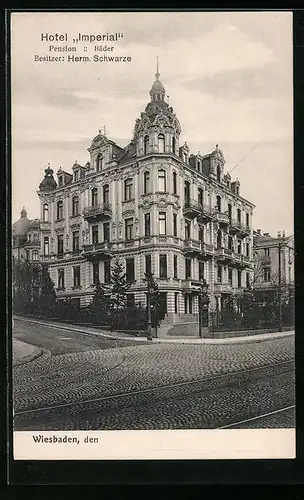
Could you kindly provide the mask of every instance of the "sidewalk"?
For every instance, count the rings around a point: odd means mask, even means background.
[[[42,354],[42,350],[38,347],[21,341],[13,338],[13,366],[17,366],[31,361],[36,358]]]
[[[155,338],[150,342],[154,344],[159,343],[194,344],[225,344],[252,343],[281,338],[294,335],[294,331],[287,331],[285,332],[280,332],[249,335],[242,337],[214,338],[185,337],[167,338]],[[129,340],[131,339],[136,342],[147,344],[147,340],[146,337],[136,337],[131,335],[107,331],[101,329],[93,328],[77,325],[66,324],[44,320],[40,320],[29,318],[14,316],[15,320],[21,319],[20,320],[43,325],[67,331],[71,331],[77,333],[83,333],[91,335],[100,336],[106,338],[121,340]]]

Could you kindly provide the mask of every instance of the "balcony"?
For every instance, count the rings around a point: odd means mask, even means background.
[[[221,262],[222,263],[229,263],[231,262],[233,258],[232,255],[232,251],[228,248],[224,247],[220,247],[222,248],[215,249],[215,259]]]
[[[271,260],[270,256],[262,256],[261,261],[263,265],[271,265]]]
[[[201,254],[202,250],[202,245],[204,244],[200,241],[195,240],[191,239],[188,239],[184,241],[184,247],[183,249],[184,253],[189,254]]]
[[[232,260],[231,264],[236,267],[243,269],[247,267],[251,267],[251,262],[250,257],[245,256],[241,254],[232,253]]]
[[[202,212],[203,208],[202,204],[195,200],[191,199],[187,199],[184,204],[183,211],[183,215],[186,216],[193,218],[200,216]]]
[[[64,230],[65,226],[65,219],[62,219],[54,221],[54,230],[57,231]]]
[[[108,218],[112,216],[112,209],[110,204],[108,203],[101,203],[103,204],[98,204],[93,206],[87,207],[84,209],[83,214],[84,218],[89,222],[93,222],[104,218]]]
[[[24,245],[25,248],[40,248],[40,240],[33,239],[35,240],[30,241],[32,240],[27,240]]]
[[[251,231],[250,227],[238,220],[230,218],[230,233],[233,234],[238,234],[243,237],[248,236],[251,232]]]
[[[107,259],[112,257],[111,246],[112,248],[112,243],[110,242],[101,242],[99,243],[83,245],[82,250],[83,248],[83,256],[88,259],[103,259],[107,260]]]
[[[220,293],[231,294],[232,292],[232,288],[230,283],[225,283],[218,282],[214,283],[214,292],[216,293]]]
[[[51,222],[47,221],[41,221],[40,223],[40,227],[41,231],[50,231],[51,229]]]
[[[213,213],[212,209],[208,206],[204,204],[201,204],[201,211],[198,217],[198,221],[203,223],[207,223],[211,221],[213,218]]]
[[[227,213],[219,212],[215,211],[214,216],[214,221],[216,222],[221,226],[228,226],[230,222],[228,212]]]
[[[182,288],[184,292],[199,292],[201,288],[202,281],[189,278],[182,280]]]
[[[29,231],[34,230],[39,230],[40,228],[40,221],[38,220],[34,220],[30,222],[29,227]]]

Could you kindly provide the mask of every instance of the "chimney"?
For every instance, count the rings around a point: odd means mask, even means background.
[[[261,229],[257,229],[258,236],[259,235],[261,235]]]
[[[263,236],[269,237],[269,233],[267,232],[262,234],[264,235]]]
[[[279,230],[277,236],[279,238],[281,238],[281,233]]]

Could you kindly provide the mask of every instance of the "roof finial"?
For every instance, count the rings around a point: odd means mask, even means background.
[[[160,75],[159,72],[159,58],[157,55],[157,62],[156,69],[156,73],[155,75],[157,80],[158,80]]]
[[[98,133],[101,134],[102,132],[101,128],[100,130],[99,128]]]

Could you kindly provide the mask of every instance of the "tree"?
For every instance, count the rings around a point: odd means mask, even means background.
[[[151,315],[151,319],[152,327],[156,328],[159,324],[160,319],[163,319],[163,312],[161,309],[161,305],[160,294],[159,290],[158,285],[153,275],[154,274],[150,272],[145,274],[145,280],[147,283],[147,288],[149,296],[148,301],[148,308],[150,300]]]
[[[111,326],[114,326],[118,327],[121,322],[121,312],[124,311],[127,305],[127,293],[130,289],[131,283],[127,281],[126,276],[123,265],[122,265],[117,258],[111,268],[110,280],[106,287],[107,293],[109,296],[109,309],[111,316]]]
[[[97,281],[95,293],[92,301],[89,307],[88,314],[91,321],[95,324],[102,325],[106,325],[109,323],[110,315],[110,298],[104,285]]]

